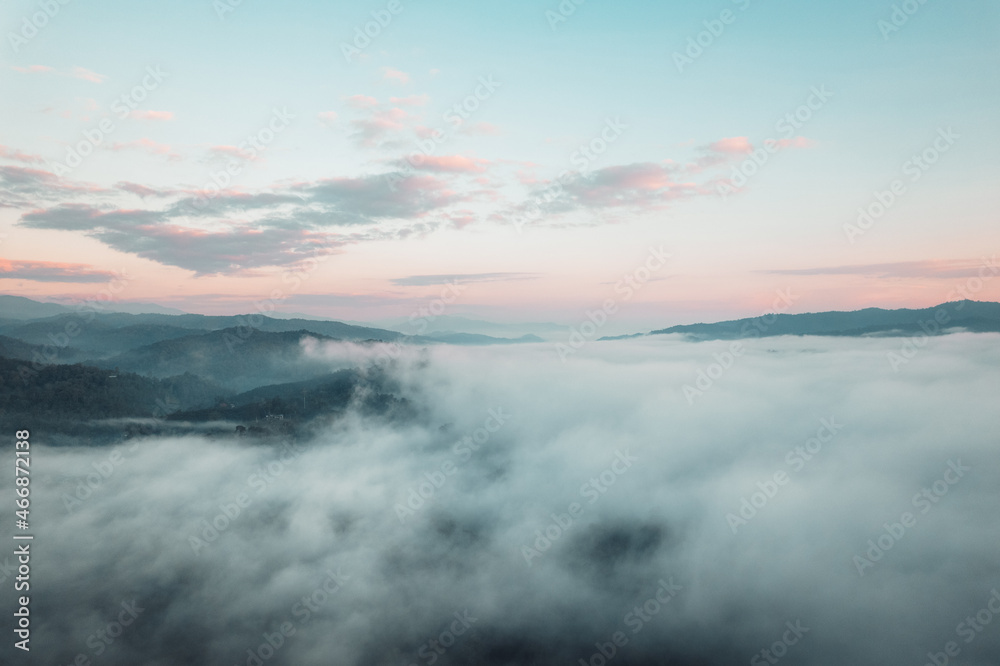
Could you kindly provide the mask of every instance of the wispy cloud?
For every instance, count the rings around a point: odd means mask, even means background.
[[[352,120],[350,124],[356,131],[352,136],[357,144],[364,147],[376,147],[383,143],[391,134],[401,132],[407,128],[407,121],[411,116],[404,110],[397,107],[385,109],[372,108],[368,117]]]
[[[177,195],[180,191],[173,189],[161,189],[153,188],[139,184],[128,182],[120,182],[115,185],[117,189],[134,194],[142,198],[151,197],[168,197]]]
[[[14,279],[43,282],[89,283],[104,282],[116,276],[113,272],[100,270],[86,264],[66,263],[38,261],[27,261],[7,260],[0,257],[0,279]]]
[[[13,65],[9,67],[14,71],[27,74],[40,74],[53,73],[56,71],[51,67],[40,65],[31,65],[23,67]]]
[[[490,163],[488,160],[460,155],[435,156],[431,155],[422,155],[420,160],[415,159],[409,162],[405,160],[401,160],[395,163],[400,166],[409,165],[417,170],[444,173],[482,173],[486,171]]]
[[[501,133],[500,129],[497,125],[487,122],[478,122],[474,123],[464,123],[459,131],[460,133],[473,136],[496,136]]]
[[[983,259],[959,259],[957,260],[931,260],[823,267],[796,269],[775,269],[761,272],[772,274],[809,276],[830,275],[857,275],[882,278],[906,278],[939,279],[965,278],[975,276],[983,264]]]
[[[753,148],[748,138],[743,136],[737,137],[724,138],[707,145],[706,149],[711,152],[742,155],[752,152]]]
[[[166,121],[170,121],[174,119],[174,113],[169,111],[138,110],[130,112],[130,117],[141,120]]]
[[[335,178],[284,185],[272,192],[249,193],[226,190],[198,205],[197,191],[155,188],[127,182],[118,183],[113,190],[96,189],[60,179],[45,171],[20,167],[0,167],[0,190],[7,198],[0,202],[8,206],[32,209],[21,217],[19,226],[82,233],[120,251],[193,271],[198,274],[243,273],[250,269],[273,266],[293,266],[309,257],[332,252],[345,244],[423,235],[447,223],[446,208],[465,199],[442,180],[430,175],[394,174],[393,187],[384,175],[355,178]],[[117,207],[108,203],[108,197],[116,192],[132,194],[145,199],[165,201],[158,207]],[[89,202],[66,201],[74,196],[95,195]],[[433,213],[442,213],[437,219],[421,219]]]
[[[173,161],[181,159],[181,156],[173,151],[169,145],[160,143],[148,138],[141,138],[136,140],[125,142],[116,142],[110,145],[110,150],[117,152],[128,150],[134,150],[144,152],[155,155],[162,155]]]
[[[100,74],[79,66],[74,66],[68,74],[71,77],[96,83],[103,83],[108,77],[108,76]]]
[[[374,97],[358,94],[347,97],[345,101],[350,107],[361,109],[374,107],[378,105],[378,100]]]
[[[43,65],[31,65],[23,67],[13,65],[9,67],[14,71],[25,74],[35,74],[61,76],[79,79],[95,83],[102,83],[110,77],[92,71],[83,67],[75,66],[66,71],[59,71],[52,67]]]
[[[232,157],[241,160],[252,161],[261,158],[259,153],[252,152],[232,145],[215,145],[209,147],[208,152],[212,155],[219,156]]]
[[[429,286],[453,283],[486,282],[497,282],[531,280],[539,278],[539,274],[531,273],[499,272],[494,273],[453,274],[441,275],[417,275],[392,279],[392,284],[396,286]]]
[[[0,145],[0,158],[30,164],[39,164],[44,163],[45,159],[40,156],[26,153],[20,150],[12,149],[4,145]]]
[[[403,84],[408,84],[410,81],[410,75],[400,70],[390,67],[383,67],[382,71],[384,80],[393,81]]]
[[[41,169],[13,166],[0,166],[0,207],[27,208],[34,208],[52,201],[63,201],[74,196],[107,194],[110,190],[91,184],[69,181],[59,178],[50,172]]]
[[[635,163],[631,164],[606,167],[587,174],[579,174],[568,182],[561,190],[561,195],[552,202],[570,207],[603,208],[621,207],[656,208],[675,200],[698,195],[714,193],[704,186],[682,179],[683,173],[675,165],[651,163]]]
[[[165,264],[190,270],[199,275],[232,274],[258,267],[293,265],[309,257],[330,253],[341,244],[333,235],[301,229],[263,228],[249,224],[232,224],[213,230],[172,223],[165,213],[145,210],[103,210],[89,206],[64,204],[51,209],[29,213],[22,217],[21,226],[40,229],[55,229],[83,231],[112,248]]]
[[[390,103],[399,106],[425,106],[429,100],[429,95],[425,94],[421,94],[419,95],[412,95],[405,97],[390,97],[389,99]]]

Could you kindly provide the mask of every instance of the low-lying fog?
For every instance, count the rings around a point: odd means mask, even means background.
[[[420,416],[415,422],[388,424],[348,416],[297,449],[240,439],[150,439],[113,448],[49,448],[33,442],[32,656],[36,664],[172,665],[587,664],[897,664],[954,663],[995,666],[1000,650],[1000,455],[1000,336],[961,334],[932,339],[894,369],[887,354],[900,353],[903,339],[774,338],[744,342],[739,356],[728,357],[731,342],[690,343],[674,338],[589,343],[562,363],[551,344],[477,348],[439,347],[403,356],[391,367]],[[317,361],[342,368],[345,353],[360,361],[358,347],[317,346]],[[4,473],[0,501],[5,510],[13,506],[12,477]],[[12,608],[11,557],[0,573]]]

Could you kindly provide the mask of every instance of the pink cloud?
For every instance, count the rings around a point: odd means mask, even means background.
[[[194,271],[197,275],[238,274],[263,266],[294,265],[305,258],[328,253],[342,243],[335,234],[302,229],[260,228],[252,224],[229,223],[214,231],[167,222],[162,213],[123,209],[107,212],[84,206],[64,207],[31,212],[21,219],[25,226],[40,228],[87,228],[90,235],[99,235],[102,242],[115,249],[167,265]]]
[[[234,157],[243,160],[252,161],[253,159],[257,159],[257,155],[241,149],[239,147],[230,145],[217,145],[209,147],[209,153],[216,155]]]
[[[11,69],[18,72],[28,74],[53,74],[59,76],[65,76],[79,79],[95,83],[102,83],[109,77],[78,66],[74,66],[67,72],[60,72],[51,67],[42,65],[30,65],[26,67],[11,66]]]
[[[378,105],[377,99],[373,97],[357,94],[346,98],[347,104],[355,108],[370,108]]]
[[[0,145],[0,158],[31,164],[32,163],[44,163],[44,159],[40,156],[24,153],[23,151],[11,149],[4,145]]]
[[[180,155],[174,153],[169,145],[159,143],[153,140],[146,138],[141,138],[136,140],[127,142],[116,142],[110,145],[110,149],[115,152],[119,152],[125,150],[136,150],[150,153],[156,155],[166,155],[171,161],[180,159]]]
[[[487,160],[467,157],[459,155],[440,156],[423,155],[419,162],[413,164],[414,168],[424,171],[454,173],[484,173],[490,161]]]
[[[464,210],[460,210],[452,214],[449,218],[452,226],[457,229],[462,229],[476,221],[476,218],[472,211]]]
[[[733,162],[749,159],[748,155],[756,149],[746,137],[733,137],[723,139],[699,148],[704,154],[694,161],[685,165],[684,170],[690,174],[696,174],[710,168],[723,166]],[[815,147],[815,142],[802,136],[785,139],[768,139],[763,142],[763,147],[757,145],[756,150],[760,151],[765,149],[772,152],[789,148],[804,149]],[[730,181],[723,181],[730,185]]]
[[[111,191],[97,185],[62,178],[49,171],[24,167],[0,165],[0,194],[27,195],[34,197],[36,201],[65,200],[69,194],[106,194]]]
[[[378,145],[389,133],[405,129],[406,125],[404,121],[411,117],[407,112],[399,108],[392,108],[385,110],[373,110],[372,117],[351,121],[351,125],[358,130],[354,136],[361,145],[370,147]]]
[[[600,208],[632,206],[647,209],[654,209],[676,199],[696,195],[713,193],[706,186],[688,182],[681,182],[675,179],[677,168],[670,165],[651,163],[638,163],[604,168],[587,175],[580,176],[565,186],[563,194],[578,205]]]
[[[22,73],[43,73],[54,72],[53,68],[42,65],[30,65],[26,67],[11,66],[12,70]]]
[[[697,159],[685,165],[687,173],[699,173],[706,169],[721,166],[738,159],[752,152],[754,147],[746,136],[723,138],[712,143],[698,147],[698,151],[702,153]]]
[[[0,258],[0,279],[13,279],[44,282],[92,283],[105,281],[115,276],[114,272],[99,269],[87,264],[60,262],[8,260]]]
[[[108,78],[106,75],[102,75],[82,67],[74,66],[68,75],[79,79],[97,83],[103,83],[104,80]]]
[[[515,172],[515,176],[518,182],[523,185],[530,186],[537,185],[544,182],[535,172],[531,167],[527,169],[517,169]]]
[[[799,148],[804,149],[813,148],[817,145],[815,141],[800,136],[789,139],[781,139],[777,141],[778,145],[782,148]]]
[[[157,189],[145,186],[140,184],[128,182],[122,182],[115,185],[120,190],[134,194],[144,199],[147,197],[164,197],[177,195],[178,191],[171,189]]]
[[[400,106],[425,106],[429,100],[429,96],[425,93],[420,95],[413,95],[406,97],[390,97],[390,103]]]
[[[472,135],[484,135],[495,136],[500,134],[500,128],[492,123],[484,122],[479,122],[463,127],[460,131],[465,134]]]
[[[151,111],[153,110],[143,111],[138,110],[136,111],[132,111],[130,115],[133,118],[142,120],[165,121],[170,121],[174,119],[174,115],[173,112],[165,111]]]
[[[383,79],[392,81],[396,81],[402,84],[408,84],[410,81],[410,77],[406,72],[389,67],[383,67]]]
[[[317,114],[317,118],[322,125],[330,126],[334,124],[338,117],[337,113],[333,111],[325,111]]]
[[[597,172],[595,180],[607,187],[622,189],[653,191],[668,187],[675,184],[667,168],[659,165],[647,163],[608,167]]]
[[[729,138],[724,138],[710,144],[706,147],[708,151],[732,155],[741,154],[746,154],[752,152],[753,148],[747,137],[733,137]]]
[[[462,197],[448,186],[447,182],[432,175],[403,175],[390,181],[383,176],[370,176],[362,178],[350,178],[344,177],[323,179],[314,183],[302,183],[293,186],[291,191],[307,196],[313,206],[332,206],[343,215],[371,219],[397,218],[402,219],[416,219],[460,201]]]

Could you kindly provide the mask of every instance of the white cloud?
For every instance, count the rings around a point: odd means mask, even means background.
[[[810,631],[789,650],[788,664],[911,664],[956,638],[955,625],[984,606],[1000,579],[995,553],[997,455],[998,335],[959,335],[935,338],[898,374],[885,361],[900,339],[773,338],[746,342],[747,350],[692,407],[681,390],[730,343],[685,343],[669,337],[587,345],[565,365],[550,345],[473,348],[440,347],[405,355],[390,370],[420,415],[414,422],[385,423],[351,414],[323,430],[297,458],[281,463],[277,447],[195,438],[146,441],[69,516],[60,500],[109,456],[106,449],[37,447],[33,514],[38,516],[36,567],[44,581],[33,595],[40,615],[38,655],[70,661],[121,600],[137,597],[148,608],[134,631],[124,633],[101,663],[247,663],[247,653],[288,618],[297,628],[267,664],[429,663],[418,651],[466,608],[477,621],[436,663],[578,663],[620,629],[629,637],[617,663],[742,664],[781,638],[786,622],[800,621]],[[906,510],[918,521],[862,578],[851,561]],[[790,479],[735,536],[725,518],[779,469]],[[242,492],[253,500],[221,535],[196,556],[188,540]],[[624,617],[669,578],[684,589],[636,635]],[[972,470],[924,515],[911,499],[936,481],[954,458]],[[351,577],[306,623],[292,609],[337,567]],[[785,457],[832,417],[844,427],[802,468],[792,471]],[[583,511],[529,567],[521,551],[575,501]],[[451,461],[455,469],[416,513],[400,521],[395,507]],[[970,644],[960,643],[963,663],[985,663],[1000,650],[1000,634],[988,628]],[[618,474],[604,492],[580,493],[626,450],[640,461]],[[453,448],[465,436],[486,428],[491,410],[502,410],[506,422],[467,455]],[[333,354],[332,366],[361,357],[354,347]],[[12,486],[6,477],[1,498],[9,506]],[[257,493],[253,475],[270,481]]]

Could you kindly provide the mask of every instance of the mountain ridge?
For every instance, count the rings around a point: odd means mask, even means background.
[[[609,336],[598,339],[607,341],[661,335],[680,334],[691,340],[739,339],[753,337],[770,337],[782,335],[860,336],[927,333],[940,334],[957,328],[977,332],[1000,332],[1000,303],[981,301],[963,300],[943,303],[929,308],[915,309],[888,309],[871,307],[853,311],[830,311],[794,314],[771,313],[755,317],[718,322],[678,325],[653,331],[622,336]]]

